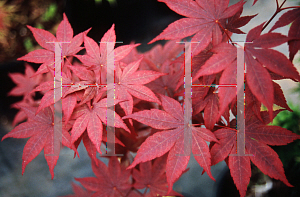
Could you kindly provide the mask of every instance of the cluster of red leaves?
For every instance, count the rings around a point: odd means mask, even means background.
[[[253,28],[248,32],[244,49],[247,68],[245,87],[246,102],[245,107],[245,152],[254,156],[228,156],[235,153],[237,136],[236,119],[230,119],[230,112],[237,116],[236,101],[236,87],[209,86],[213,84],[222,85],[236,84],[237,64],[237,45],[231,42],[230,36],[234,33],[244,33],[239,28],[245,25],[255,16],[241,16],[243,10],[244,0],[228,7],[229,0],[158,0],[167,4],[169,8],[186,17],[172,23],[150,43],[163,39],[173,40],[162,46],[158,45],[150,51],[143,54],[138,53],[136,48],[139,44],[126,45],[108,50],[108,42],[114,43],[116,39],[114,25],[105,33],[99,44],[87,36],[89,29],[73,37],[73,30],[65,14],[63,20],[59,25],[55,37],[47,31],[28,26],[38,43],[44,48],[33,51],[18,60],[42,64],[35,73],[30,66],[26,65],[25,77],[21,74],[10,74],[11,78],[18,86],[8,94],[15,96],[24,95],[24,100],[14,105],[21,110],[15,118],[14,124],[27,120],[17,126],[1,140],[11,137],[18,138],[30,138],[24,148],[23,157],[23,174],[26,167],[43,149],[52,177],[58,156],[51,156],[54,152],[54,82],[53,78],[54,64],[54,42],[61,42],[62,54],[62,110],[63,114],[62,125],[62,144],[77,152],[77,148],[82,140],[92,161],[92,167],[96,177],[76,178],[86,190],[74,185],[75,196],[153,196],[169,194],[180,195],[172,190],[173,184],[185,172],[192,151],[197,161],[212,180],[211,166],[225,160],[241,196],[245,196],[251,174],[250,161],[268,176],[283,181],[286,185],[291,186],[285,176],[282,164],[278,156],[268,145],[284,145],[300,138],[299,136],[281,127],[267,125],[280,110],[273,111],[273,103],[290,111],[280,86],[272,80],[287,79],[300,81],[300,77],[292,62],[296,53],[300,48],[299,21],[299,8],[288,11],[279,19],[269,33],[263,33],[265,23]],[[183,45],[175,42],[193,35],[191,42],[199,42],[192,45],[192,82],[207,86],[193,87],[192,103],[183,103],[184,89],[184,64]],[[96,157],[98,151],[101,155],[101,145],[108,141],[105,126],[114,126],[116,137],[115,151],[123,157],[110,157],[108,167]],[[114,85],[115,103],[108,105],[107,92],[114,90],[107,88],[107,56],[114,53],[115,66],[114,71],[115,81]],[[290,59],[272,48],[288,42],[290,51]],[[287,36],[272,31],[293,22]],[[184,106],[193,108],[192,120],[184,120]],[[113,125],[107,125],[107,115],[109,111],[115,113]],[[35,100],[34,95],[38,90],[43,96],[41,100]],[[260,110],[262,104],[267,107],[268,113]],[[85,55],[77,55],[82,49],[87,50]],[[137,152],[133,162],[131,152]],[[184,144],[186,137],[190,143]],[[144,188],[144,193],[139,192]]]

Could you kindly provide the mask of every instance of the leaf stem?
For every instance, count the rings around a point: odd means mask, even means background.
[[[115,189],[116,187],[116,191],[118,191],[121,197],[125,197],[119,190],[116,186]]]
[[[234,131],[238,131],[235,129],[231,128],[227,126],[215,125],[217,127],[221,127],[227,129],[233,130]]]
[[[148,186],[147,186],[143,194],[143,196],[145,196],[147,192],[148,188]]]
[[[203,124],[192,124],[192,126],[205,125]]]
[[[279,12],[285,9],[286,8],[282,8],[282,7],[286,1],[287,0],[284,0],[282,4],[279,6],[278,5],[278,0],[276,0],[277,6],[277,8],[274,14],[273,15],[267,22],[263,27],[261,32],[264,30],[275,17]]]
[[[282,10],[289,9],[300,8],[300,6],[290,6],[292,7],[287,7],[280,9]]]
[[[167,93],[168,96],[171,97],[172,97],[168,88],[166,89],[165,89]]]
[[[67,61],[72,67],[72,64],[66,56],[62,57],[67,60]]]
[[[279,6],[280,10],[284,4],[287,0],[284,0],[280,7]]]
[[[219,23],[221,22],[217,22],[217,23],[219,26],[225,33],[229,39],[232,45],[234,45],[232,40],[230,36],[228,34],[226,29],[224,29],[224,27]]]

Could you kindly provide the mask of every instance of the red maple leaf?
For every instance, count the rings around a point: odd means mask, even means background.
[[[22,101],[17,102],[11,105],[12,108],[15,108],[20,110],[15,116],[13,121],[12,123],[13,128],[17,123],[25,121],[27,118],[27,117],[26,113],[22,110],[20,106],[29,107],[38,107],[38,106],[40,102],[41,101],[34,101],[33,98],[28,97],[28,100],[27,98],[22,100]]]
[[[77,103],[77,98],[75,94],[70,94],[66,95],[71,88],[73,87],[69,85],[74,83],[73,82],[69,73],[67,74],[66,75],[63,71],[61,74],[62,74],[61,79],[63,84],[62,87],[56,87],[56,89],[54,89],[54,82],[53,80],[45,82],[36,87],[32,92],[37,91],[46,91],[46,92],[42,98],[36,113],[49,106],[50,106],[55,103],[54,96],[54,94],[60,93],[60,89],[63,96],[62,101],[62,109],[64,113],[65,121],[66,125]],[[55,96],[58,96],[55,98],[61,98],[60,94]],[[81,87],[77,87],[77,89],[82,89]]]
[[[128,64],[132,62],[136,61],[143,57],[143,54],[142,54],[138,52],[136,47],[132,49],[121,61],[122,62]],[[132,43],[129,44],[131,45],[135,45],[133,41]]]
[[[115,80],[115,86],[114,88],[115,98],[125,102],[120,103],[121,108],[123,109],[126,115],[131,114],[133,109],[133,100],[132,95],[142,100],[147,100],[145,101],[160,103],[159,99],[155,95],[151,90],[143,85],[153,81],[161,76],[165,75],[165,73],[160,73],[155,71],[149,70],[138,70],[142,58],[137,61],[133,62],[128,65],[125,65],[123,71],[118,64],[116,69]],[[108,91],[112,91],[109,88]]]
[[[288,37],[292,38],[293,40],[291,40],[288,42],[289,46],[289,50],[290,52],[289,57],[292,62],[293,60],[295,55],[298,51],[300,48],[300,40],[298,39],[294,39],[295,38],[299,38],[300,36],[300,8],[296,9],[290,10],[288,12],[284,13],[270,30],[269,32],[270,32],[280,27],[286,26],[292,22],[292,24],[289,30]]]
[[[94,72],[90,70],[87,70],[87,68],[79,65],[73,66],[68,65],[68,68],[70,68],[74,74],[80,78],[80,81],[76,82],[66,91],[64,95],[67,95],[74,92],[79,91],[84,89],[85,91],[83,95],[82,94],[81,102],[78,104],[80,105],[84,103],[88,103],[91,99],[95,98],[95,102],[99,100],[102,96],[102,92],[100,91],[101,87],[97,85],[100,84],[100,78],[96,77],[98,72]]]
[[[237,88],[228,86],[229,85],[236,85],[236,78],[231,76],[236,76],[237,72],[237,48],[227,43],[222,43],[210,49],[210,52],[214,53],[200,68],[193,76],[193,82],[197,80],[201,76],[206,76],[209,80],[209,76],[219,73],[223,70],[219,83],[221,85],[225,85],[228,87],[219,87],[219,101],[220,105],[219,116],[223,114],[229,103],[233,100],[236,95]],[[210,85],[213,81],[214,77],[212,80],[208,81],[206,80],[204,85]],[[217,121],[218,117],[214,117],[217,119],[214,121]],[[210,119],[214,116],[209,116]],[[216,111],[213,112],[216,113]]]
[[[112,107],[107,105],[107,99],[105,98],[96,103],[93,103],[90,108],[85,104],[79,107],[75,108],[75,109],[71,118],[76,119],[74,123],[71,131],[72,143],[74,143],[84,132],[86,129],[89,138],[95,147],[98,152],[101,153],[100,146],[102,141],[103,127],[102,122],[107,123],[107,111],[112,111],[106,107]],[[114,125],[108,125],[113,126],[124,129],[129,132],[131,132],[124,123],[120,116],[115,113]],[[119,103],[120,101],[116,99],[115,104]]]
[[[167,195],[168,191],[168,187],[165,170],[166,170],[166,159],[167,159],[166,155],[155,159],[155,160],[153,164],[149,161],[142,163],[139,164],[139,170],[135,169],[133,169],[132,175],[135,182],[133,186],[134,188],[138,189],[142,189],[146,188],[146,192],[149,188],[149,192],[144,196],[146,197],[161,196]],[[180,195],[172,190],[172,192],[168,195],[173,195],[180,196]]]
[[[275,104],[288,110],[292,112],[292,111],[288,105],[282,90],[280,86],[281,85],[279,85],[273,81],[274,93],[274,104]]]
[[[176,42],[180,42],[175,40],[173,40],[175,41],[170,41],[168,42],[163,46],[159,44],[155,46],[149,51],[145,53],[144,52],[144,57],[143,62],[145,62],[148,68],[153,69],[151,70],[159,71],[158,69],[163,65],[166,60],[173,61],[184,49],[184,45]]]
[[[215,53],[214,54],[211,50],[212,48],[212,44],[210,44],[206,47],[207,48],[199,53],[199,54],[192,57],[191,65],[192,67],[192,78],[194,83],[200,75],[197,78],[196,75],[208,59],[212,57]],[[181,78],[179,81],[177,85],[176,90],[181,86],[184,84],[184,74],[183,72]],[[182,68],[184,64],[183,65],[184,60],[184,56],[183,55],[179,57],[174,61],[178,62],[177,61],[182,63]],[[205,85],[207,85],[206,83]]]
[[[90,29],[77,35],[73,38],[73,30],[65,14],[63,14],[63,19],[57,28],[56,37],[49,32],[45,30],[36,28],[29,26],[27,26],[31,31],[38,44],[45,49],[38,49],[29,53],[22,57],[17,59],[29,62],[38,63],[43,63],[35,74],[39,74],[48,72],[50,67],[52,71],[54,68],[54,60],[55,46],[54,42],[67,42],[65,43],[61,43],[62,51],[62,57],[65,58],[68,56],[72,56],[84,48],[80,47],[83,42],[83,35],[87,34]]]
[[[1,139],[3,140],[9,137],[20,138],[26,138],[30,137],[25,146],[23,152],[22,161],[23,159],[22,168],[22,174],[23,174],[28,163],[30,163],[41,151],[44,147],[44,152],[49,168],[53,180],[54,177],[54,171],[53,171],[59,157],[58,155],[54,157],[54,125],[53,114],[52,110],[48,107],[42,110],[36,115],[37,107],[28,107],[20,106],[26,114],[28,118],[28,121],[17,126],[10,132]],[[65,127],[62,127],[62,144],[76,151],[75,147],[71,143],[71,138],[68,132]]]
[[[279,52],[270,48],[280,45],[288,41],[289,38],[279,33],[267,33],[260,36],[264,23],[256,27],[249,31],[246,38],[246,42],[253,42],[251,43],[245,43],[245,60],[247,68],[247,72],[246,79],[248,84],[251,91],[255,96],[261,102],[267,107],[271,117],[274,100],[274,95],[273,86],[272,82],[271,77],[267,69],[279,75],[290,78],[294,80],[300,81],[300,76],[293,64],[288,60],[286,56]],[[255,60],[253,56],[257,57]]]
[[[78,140],[74,142],[74,144],[77,149],[81,141],[81,139],[85,147],[90,158],[98,165],[98,160],[96,156],[97,154],[97,149],[93,142],[91,140],[87,132],[84,132],[81,136],[81,137],[77,139]],[[102,140],[103,142],[107,142],[107,134],[104,132],[103,131]],[[123,146],[125,145],[117,138],[115,138],[115,143],[120,145]],[[76,156],[74,153],[74,157]],[[111,153],[114,154],[116,153]]]
[[[128,159],[132,157],[131,152],[136,153],[141,144],[143,143],[148,136],[147,134],[149,134],[149,131],[143,130],[141,131],[140,129],[137,133],[137,135],[133,135],[133,131],[132,133],[125,132],[123,129],[119,128],[116,128],[116,139],[119,139],[119,143],[117,144],[116,145],[115,149],[115,153],[112,153],[112,150],[111,153],[114,154],[122,154],[121,161],[125,161],[124,160],[129,162]],[[136,124],[134,124],[135,131],[138,130],[136,126]],[[110,154],[109,151],[108,154]]]
[[[17,87],[13,88],[8,94],[8,95],[15,96],[21,96],[23,95],[25,99],[31,96],[35,96],[31,92],[41,81],[42,80],[42,76],[38,76],[32,77],[33,76],[35,72],[33,68],[28,64],[26,62],[25,67],[25,75],[24,75],[20,73],[9,73],[9,77],[17,84]]]
[[[105,84],[106,80],[106,75],[107,57],[109,54],[114,53],[114,61],[119,61],[122,59],[131,52],[132,49],[141,44],[125,45],[121,46],[114,49],[116,38],[114,27],[114,23],[111,28],[105,33],[101,40],[99,45],[92,39],[85,35],[84,38],[84,44],[87,54],[85,55],[75,55],[83,64],[90,67],[90,69],[99,70],[101,71],[101,78],[100,82]],[[113,47],[111,51],[107,51],[107,42],[113,43]]]
[[[242,197],[246,195],[247,186],[250,180],[251,173],[250,160],[265,174],[273,178],[283,181],[286,185],[291,186],[284,173],[283,165],[275,151],[267,145],[285,145],[297,139],[300,139],[300,136],[286,129],[276,126],[266,126],[269,122],[269,117],[266,111],[260,113],[264,122],[262,122],[250,109],[246,111],[246,117],[245,121],[246,125],[245,132],[245,153],[254,155],[252,156],[229,156],[228,164],[229,166],[231,175]],[[213,165],[227,158],[229,154],[236,154],[236,147],[237,133],[235,129],[225,128],[213,132],[220,141],[211,146],[212,164]],[[282,110],[275,111],[276,114]]]
[[[256,4],[258,0],[254,0],[253,5],[255,5]]]
[[[153,81],[146,85],[157,94],[161,94],[171,96],[169,97],[173,97],[174,96],[176,87],[181,76],[183,72],[183,70],[179,68],[181,64],[173,64],[168,60],[166,60],[158,69],[159,72],[164,73],[168,73],[168,75],[162,76],[159,78]]]
[[[226,32],[227,30],[233,33],[242,34],[244,34],[244,32],[239,29],[237,29],[245,25],[253,18],[258,14],[249,16],[241,16],[243,10],[243,6],[236,14],[231,17],[230,16],[227,20],[226,18],[226,23],[224,28]],[[224,18],[223,20],[225,20]]]
[[[210,171],[210,166],[211,166],[209,149],[205,141],[217,141],[214,135],[208,129],[196,127],[189,124],[185,125],[184,122],[184,116],[183,109],[179,102],[173,99],[163,95],[161,95],[162,105],[165,111],[154,109],[141,111],[128,115],[122,118],[131,118],[156,129],[165,130],[167,131],[158,132],[147,138],[138,151],[136,156],[132,164],[127,168],[132,168],[141,162],[149,161],[166,153],[169,152],[167,163],[166,172],[169,188],[169,192],[171,191],[173,184],[186,168],[190,157],[190,152],[192,151],[197,162],[203,167],[210,177],[214,180]],[[185,144],[188,150],[185,154],[184,150],[184,136],[185,130],[186,128],[187,138],[193,142]],[[179,154],[183,154],[185,155],[177,155]]]
[[[290,38],[278,33],[269,33],[260,35],[263,25],[262,23],[260,26],[256,27],[249,32],[246,39],[247,42],[253,42],[245,44],[245,60],[247,67],[247,72],[246,79],[250,89],[260,102],[262,102],[268,109],[271,114],[274,101],[274,94],[271,77],[267,69],[277,74],[296,80],[300,80],[300,77],[296,69],[290,61],[281,53],[270,48],[280,45],[288,41]],[[227,43],[222,43],[212,48],[211,52],[214,53],[196,73],[193,77],[193,82],[203,75],[210,75],[218,73],[224,70],[220,79],[220,85],[232,85],[236,84],[236,79],[231,76],[236,75],[237,69],[237,48]],[[228,105],[234,98],[236,94],[236,87],[220,87],[219,95],[220,101],[220,110],[219,117],[224,112]],[[256,59],[253,58],[254,55]],[[263,65],[267,67],[263,67]]]
[[[102,196],[104,197],[109,196],[113,197],[128,196],[131,188],[131,183],[130,185],[129,179],[131,172],[130,170],[126,170],[121,166],[119,161],[118,161],[117,157],[110,157],[108,168],[102,161],[97,159],[99,165],[96,165],[95,162],[92,162],[92,167],[94,174],[95,172],[96,177],[79,178],[75,178],[75,180],[80,182],[88,191],[95,192],[91,197],[97,197]]]
[[[181,15],[188,17],[180,19],[170,24],[162,33],[152,40],[149,44],[162,39],[181,39],[195,34],[190,42],[200,42],[192,45],[192,54],[196,55],[206,48],[211,41],[215,45],[219,44],[222,40],[222,31],[225,25],[220,23],[220,20],[223,19],[228,18],[234,15],[240,10],[244,3],[244,1],[241,1],[229,7],[228,8],[229,0],[225,0],[219,1],[215,0],[211,1],[203,0],[195,0],[197,1],[189,0],[158,0],[167,4],[170,9]]]
[[[203,51],[199,54],[193,57],[192,62],[192,72],[193,84],[202,85],[198,87],[193,87],[193,114],[197,114],[204,109],[204,119],[206,128],[213,129],[215,124],[228,107],[228,104],[233,101],[236,96],[237,87],[233,87],[236,85],[236,78],[231,76],[236,75],[237,71],[237,48],[227,43],[222,43],[216,46],[215,46],[207,52]],[[219,81],[220,87],[214,87],[208,88],[212,84],[217,84]],[[213,91],[219,89],[218,98],[216,96]],[[180,81],[177,86],[183,83],[183,80]]]

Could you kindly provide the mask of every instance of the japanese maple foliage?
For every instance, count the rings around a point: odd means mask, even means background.
[[[28,117],[28,121],[17,126],[9,133],[2,138],[3,140],[9,137],[20,138],[26,138],[30,137],[24,148],[22,159],[23,160],[22,167],[22,174],[23,174],[28,163],[30,163],[40,152],[44,147],[44,152],[49,168],[52,178],[54,177],[54,168],[57,162],[59,156],[54,152],[54,128],[53,111],[49,107],[45,109],[36,115],[35,114],[37,109],[33,107],[21,107]],[[62,130],[62,143],[63,145],[73,149],[76,151],[75,146],[71,142],[71,137],[67,129],[63,127]]]
[[[17,87],[16,87],[9,92],[8,95],[15,96],[24,96],[24,100],[25,99],[29,97],[30,100],[31,93],[30,95],[32,89],[36,87],[37,85],[41,83],[42,77],[41,75],[33,77],[31,76],[33,76],[35,72],[33,68],[28,64],[26,64],[25,67],[25,75],[23,75],[19,73],[13,73],[9,74],[10,78],[17,84]]]
[[[135,160],[128,168],[132,168],[139,163],[151,160],[164,154],[170,151],[167,162],[167,177],[169,185],[169,192],[172,187],[174,182],[181,174],[185,170],[189,160],[190,155],[190,150],[192,150],[196,160],[204,169],[212,179],[214,179],[210,171],[210,166],[211,166],[209,150],[205,141],[218,141],[209,129],[197,127],[184,123],[184,115],[182,107],[179,102],[166,96],[161,95],[162,105],[165,111],[157,110],[158,109],[145,110],[128,115],[122,118],[132,118],[142,123],[150,126],[156,129],[163,129],[168,131],[158,132],[148,138],[141,146],[137,153]],[[189,154],[184,154],[184,131],[187,130],[191,142],[188,146]],[[179,156],[175,154],[183,154]]]
[[[99,161],[97,166],[93,161],[92,165],[93,171],[97,177],[79,178],[74,179],[78,181],[88,190],[95,192],[93,196],[131,196],[131,185],[129,181],[130,176],[131,172],[122,168],[119,162],[116,157],[112,157],[109,162],[108,168],[102,161]]]
[[[13,123],[18,125],[2,138],[30,138],[24,148],[22,168],[23,174],[26,167],[43,149],[52,179],[59,155],[53,156],[55,141],[54,136],[55,92],[61,90],[62,114],[62,144],[73,150],[77,154],[77,148],[82,141],[92,162],[92,169],[97,177],[75,178],[85,189],[77,185],[73,185],[75,196],[108,196],[137,197],[146,196],[181,195],[173,190],[173,185],[186,170],[192,152],[196,160],[211,179],[215,180],[211,172],[212,166],[224,160],[227,164],[234,182],[242,197],[246,196],[247,188],[251,175],[251,162],[259,168],[263,173],[292,187],[284,172],[283,166],[277,154],[269,145],[285,145],[300,138],[297,134],[281,127],[268,125],[280,111],[290,110],[281,87],[273,80],[290,79],[299,83],[300,76],[292,61],[300,48],[299,7],[285,7],[276,0],[277,10],[271,19],[247,31],[244,50],[246,67],[244,90],[245,94],[245,150],[246,156],[231,156],[237,152],[237,92],[241,91],[232,86],[237,83],[237,52],[238,44],[232,41],[231,35],[235,33],[241,34],[246,33],[239,29],[257,16],[243,16],[243,7],[246,1],[242,0],[229,7],[229,0],[158,0],[177,13],[186,17],[172,23],[150,43],[163,39],[172,40],[163,46],[158,45],[145,53],[139,53],[136,48],[139,44],[124,45],[115,48],[116,36],[114,23],[103,36],[99,44],[87,35],[90,29],[74,36],[72,27],[65,14],[57,29],[56,36],[47,31],[28,26],[36,40],[43,49],[38,49],[18,59],[41,64],[36,72],[27,63],[25,74],[13,73],[9,75],[17,85],[8,96],[23,96],[23,100],[12,106],[20,110]],[[191,39],[191,60],[192,92],[191,103],[185,103],[185,62],[186,56],[184,46],[179,39],[187,39]],[[108,167],[98,159],[97,152],[105,156],[104,145],[110,142],[107,127],[115,127],[115,152],[107,152],[124,156],[109,157]],[[55,65],[54,57],[55,51],[54,42],[61,42],[62,56],[62,65]],[[108,84],[108,57],[114,57],[114,84]],[[62,66],[62,88],[53,80],[53,72],[56,66]],[[269,32],[263,32],[277,14],[286,9],[290,9],[281,16]],[[287,43],[289,47],[289,58],[280,52],[271,48]],[[286,35],[274,32],[278,28],[289,24],[292,23]],[[115,93],[114,102],[109,103],[107,95],[111,92]],[[40,99],[35,99],[35,92],[39,92],[44,96]],[[109,120],[108,113],[114,114],[113,125]],[[188,108],[192,109],[191,116],[184,114]],[[269,111],[262,111],[263,104]],[[274,104],[281,109],[274,110]],[[78,53],[84,49],[86,54]],[[137,153],[134,158],[132,153]],[[254,0],[253,5],[258,1]]]
[[[245,1],[241,1],[238,3],[229,7],[228,8],[229,0],[220,1],[216,0],[211,1],[203,0],[195,0],[197,1],[189,0],[158,0],[161,2],[165,2],[171,9],[179,14],[188,17],[186,18],[180,19],[171,24],[158,36],[149,43],[152,43],[161,39],[181,39],[191,35],[195,34],[190,42],[200,42],[192,46],[192,51],[193,55],[196,55],[206,48],[211,41],[215,45],[221,43],[222,39],[222,25],[220,22],[221,19],[225,19],[231,17],[241,9]]]

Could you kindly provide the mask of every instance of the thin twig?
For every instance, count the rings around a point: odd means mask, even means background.
[[[287,7],[280,9],[282,10],[289,9],[300,8],[300,6],[290,6],[292,7]]]
[[[235,131],[236,131],[236,129],[231,128],[227,126],[215,125],[216,127],[220,127],[228,129]]]
[[[286,1],[287,0],[284,0],[282,4],[278,7],[277,8],[274,14],[273,15],[263,27],[262,30],[263,31],[275,17],[278,13],[284,9],[283,7],[282,9],[282,7]],[[279,2],[276,0],[277,4]]]
[[[121,196],[121,197],[125,197],[119,190],[116,186],[115,189],[116,187],[116,191],[118,191]]]
[[[232,45],[234,45],[232,40],[230,36],[229,36],[227,32],[220,23],[219,20],[217,23],[219,26],[225,33],[231,42]]]
[[[284,0],[280,7],[280,10],[284,4],[287,0]]]
[[[148,188],[148,187],[149,186],[147,186],[143,194],[144,197],[147,192]]]
[[[64,56],[63,59],[66,59],[69,64],[72,65],[72,64],[66,56]],[[63,62],[64,62],[64,61],[63,60]]]
[[[168,96],[171,97],[172,97],[170,92],[168,88],[165,88],[166,91]]]
[[[203,125],[205,124],[192,124],[192,126],[196,126]]]

